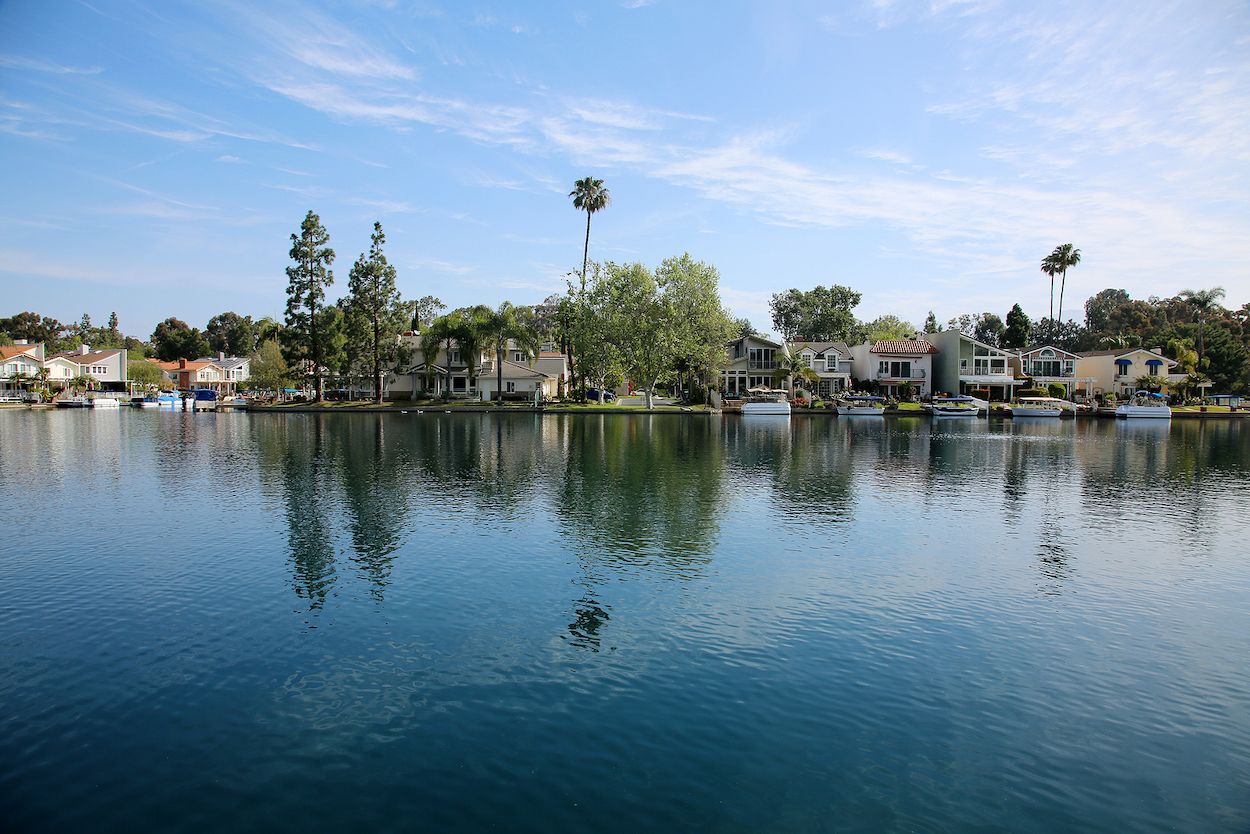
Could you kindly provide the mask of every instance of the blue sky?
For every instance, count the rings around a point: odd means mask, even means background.
[[[1065,311],[1079,319],[1084,298],[1107,286],[1125,287],[1138,298],[1222,284],[1232,307],[1250,301],[1250,9],[1244,2],[1154,3],[867,2],[862,4],[689,2],[541,3],[254,3],[18,2],[0,3],[0,315],[32,308],[68,321],[87,311],[99,323],[116,309],[125,331],[145,336],[168,314],[200,326],[221,310],[281,317],[290,236],[310,207],[321,215],[339,255],[332,298],[345,291],[347,271],[380,219],[406,297],[434,293],[451,305],[536,302],[563,287],[563,274],[580,266],[584,220],[566,199],[574,178],[605,178],[615,203],[593,221],[591,258],[654,263],[685,251],[720,268],[726,304],[766,328],[768,295],[785,288],[842,282],[862,291],[861,319],[889,312],[920,322],[930,308],[943,320],[964,312],[1004,312],[1017,300],[1033,315],[1045,315],[1049,287],[1036,264],[1057,243],[1074,242],[1085,258],[1070,276]]]

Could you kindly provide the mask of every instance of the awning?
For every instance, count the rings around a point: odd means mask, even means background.
[[[1149,366],[1154,366],[1163,365],[1165,361],[1158,359],[1151,359],[1147,360],[1145,364]]]
[[[1120,366],[1131,365],[1132,361],[1128,359],[1120,358],[1115,360],[1115,364]]]

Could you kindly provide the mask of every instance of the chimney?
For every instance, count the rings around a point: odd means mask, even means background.
[[[218,360],[221,361],[225,359],[225,355],[224,351],[219,351],[218,354]]]
[[[90,346],[86,344],[82,344],[79,349],[79,355],[88,355],[91,351]]]
[[[29,344],[27,339],[14,339],[13,342],[15,346],[24,346]]]
[[[180,370],[187,368],[187,361],[184,357],[178,360],[178,366]]]

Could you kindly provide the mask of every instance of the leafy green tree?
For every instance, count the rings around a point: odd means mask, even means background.
[[[179,359],[193,359],[206,355],[209,351],[209,345],[201,331],[174,317],[170,317],[158,324],[152,334],[151,341],[157,358],[163,361],[175,361]]]
[[[301,225],[300,233],[291,235],[292,246],[289,255],[295,265],[285,268],[289,282],[287,290],[286,327],[291,333],[290,344],[299,344],[302,352],[299,357],[311,363],[315,386],[315,400],[320,401],[324,396],[323,370],[326,360],[324,342],[320,328],[326,288],[333,284],[333,273],[329,268],[335,258],[334,250],[327,246],[330,237],[316,213],[309,211]]]
[[[734,330],[734,338],[758,337],[762,335],[753,325],[747,317],[740,317],[733,320]]]
[[[1086,328],[1096,333],[1105,333],[1111,329],[1112,317],[1116,310],[1130,302],[1131,298],[1128,292],[1122,289],[1107,288],[1097,293],[1085,301]]]
[[[31,343],[44,343],[50,353],[59,348],[59,342],[66,328],[62,323],[53,318],[41,315],[32,311],[26,311],[13,316],[0,319],[0,332],[4,332],[12,339],[24,339]]]
[[[568,196],[572,198],[574,208],[586,212],[587,218],[584,248],[583,268],[581,274],[581,289],[585,291],[588,263],[588,248],[592,215],[608,207],[611,202],[611,196],[603,181],[589,176],[575,181],[574,188]]]
[[[927,334],[941,332],[943,328],[937,321],[934,311],[930,310],[925,320],[923,332]]]
[[[1017,303],[1009,311],[1006,318],[1006,326],[1001,336],[1000,346],[1007,349],[1022,349],[1028,346],[1030,337],[1031,323],[1029,318],[1024,312],[1021,305]]]
[[[413,331],[420,331],[424,325],[429,323],[447,307],[437,296],[425,295],[415,301],[412,325]]]
[[[160,367],[156,364],[145,359],[127,361],[127,374],[130,381],[142,386],[158,388],[168,381]]]
[[[242,357],[251,355],[256,349],[258,343],[257,326],[250,316],[243,316],[233,312],[223,312],[211,318],[206,325],[205,333],[211,352],[220,352],[232,357]]]
[[[694,259],[687,253],[663,261],[655,273],[659,288],[665,299],[671,320],[675,367],[680,366],[684,382],[689,383],[691,375],[697,377],[705,384],[710,376],[719,371],[726,359],[725,345],[737,335],[736,324],[722,304],[719,292],[720,274],[714,266]]]
[[[654,387],[671,368],[678,356],[677,347],[678,338],[674,326],[673,308],[663,294],[655,275],[642,264],[621,265],[608,263],[596,289],[602,294],[603,338],[614,347],[624,370],[635,385],[643,389],[647,408],[653,407]]]
[[[260,343],[250,362],[250,386],[263,390],[272,390],[280,393],[286,387],[289,380],[290,370],[277,339],[271,338]]]
[[[1052,300],[1051,319],[1053,323],[1055,319],[1053,304],[1053,283],[1055,274],[1061,274],[1059,312],[1059,318],[1063,319],[1063,300],[1066,283],[1066,272],[1080,263],[1081,253],[1072,243],[1058,245],[1042,262],[1042,270],[1050,275]]]
[[[861,328],[863,341],[874,342],[880,340],[911,339],[917,335],[917,330],[914,325],[892,314],[885,314],[870,322],[864,323]]]
[[[772,296],[770,302],[773,327],[787,342],[802,339],[820,341],[852,340],[858,324],[851,310],[860,303],[861,294],[843,286],[835,285],[828,287],[818,286],[808,292],[792,289]]]
[[[256,335],[256,343],[258,347],[264,342],[272,340],[280,342],[281,337],[284,327],[282,323],[277,321],[271,317],[267,316],[257,320],[254,324]]]
[[[974,328],[974,337],[978,340],[994,347],[999,347],[1005,330],[1004,322],[995,314],[987,312],[981,314]]]
[[[473,315],[473,325],[484,345],[494,352],[495,358],[496,382],[495,399],[503,402],[503,363],[510,344],[516,350],[521,352],[531,361],[537,358],[540,348],[540,339],[526,308],[517,307],[506,301],[493,311],[487,307],[478,308]]]
[[[352,332],[356,334],[357,350],[366,356],[371,370],[376,402],[383,402],[383,369],[393,367],[400,359],[400,346],[397,337],[404,327],[404,313],[400,294],[396,286],[396,268],[388,262],[383,250],[385,237],[381,224],[375,221],[368,257],[362,254],[354,264],[349,275],[349,289],[348,308],[354,321]]]

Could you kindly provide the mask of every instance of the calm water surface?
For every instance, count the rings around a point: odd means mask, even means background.
[[[209,415],[123,412],[0,412],[0,712],[0,828],[11,831],[395,830],[622,831],[1250,831],[1250,425],[1177,421],[1172,427],[1108,422],[934,424],[919,420],[490,415]]]

